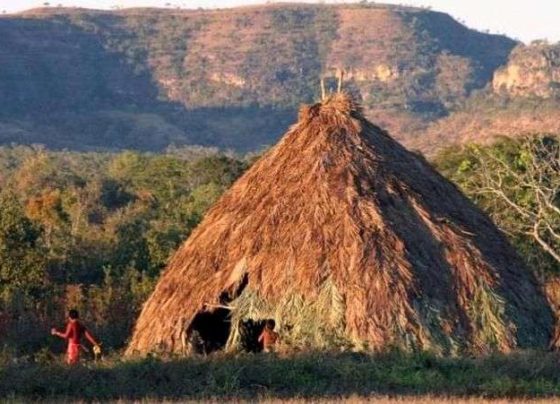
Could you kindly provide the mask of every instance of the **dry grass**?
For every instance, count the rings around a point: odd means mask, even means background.
[[[264,319],[271,318],[278,319],[277,330],[282,337],[280,350],[301,350],[311,347],[326,349],[337,347],[351,349],[358,344],[349,340],[345,334],[345,305],[335,285],[331,280],[327,280],[322,285],[316,300],[307,303],[304,295],[287,294],[276,304],[271,304],[261,298],[258,292],[246,287],[240,296],[231,302],[231,306],[236,308],[232,311],[231,319],[233,328],[227,345],[228,349],[235,350],[240,348],[240,334],[238,328],[242,321],[250,319]]]
[[[258,315],[273,316],[280,325],[289,321],[296,336],[292,342],[295,347],[321,348],[327,334],[332,334],[331,341],[352,341],[355,347],[381,351],[393,346],[406,350],[428,350],[442,354],[483,353],[496,350],[506,352],[518,347],[546,347],[552,327],[552,314],[540,288],[504,236],[480,210],[422,159],[407,151],[384,132],[367,121],[352,98],[342,94],[336,94],[321,103],[301,108],[297,122],[277,145],[261,158],[217,203],[173,258],[138,320],[128,353],[158,350],[183,353],[185,336],[195,315],[202,310],[238,299],[239,310],[231,315],[238,319]],[[336,293],[336,304],[329,304],[324,291],[329,284]]]

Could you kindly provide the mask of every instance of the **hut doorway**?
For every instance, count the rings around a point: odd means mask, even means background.
[[[199,312],[195,317],[188,333],[188,348],[189,352],[199,354],[209,354],[216,351],[223,350],[226,346],[232,330],[231,315],[231,310],[226,308],[219,308],[211,312],[207,311]],[[259,340],[261,334],[265,327],[267,319],[248,319],[240,322],[238,326],[238,346],[242,351],[257,353],[262,351],[263,347]]]
[[[201,311],[195,317],[188,333],[188,348],[191,353],[208,354],[224,348],[228,340],[231,329],[230,310],[226,308],[221,307],[211,311]]]
[[[235,320],[235,324],[232,324],[232,312],[235,308],[228,305],[238,297],[248,284],[248,277],[245,273],[242,278],[229,289],[221,293],[218,305],[205,305],[203,309],[196,314],[186,333],[186,345],[189,353],[206,354],[225,349],[232,336],[235,346],[243,351],[256,353],[262,351],[264,346],[258,341],[268,320],[264,318],[256,319],[250,318],[243,320]]]
[[[262,344],[258,340],[266,324],[266,320],[261,319],[259,320],[248,319],[241,322],[239,326],[239,341],[241,349],[247,352],[261,352],[263,348]]]
[[[229,288],[221,293],[219,297],[219,305],[205,305],[203,310],[197,313],[187,331],[187,350],[191,353],[208,354],[225,348],[232,330],[231,315],[232,308],[228,306],[233,300],[239,296],[248,284],[248,276],[244,272]]]

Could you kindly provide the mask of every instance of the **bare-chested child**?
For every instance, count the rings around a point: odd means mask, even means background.
[[[276,325],[274,320],[270,319],[267,320],[264,328],[261,334],[258,339],[258,342],[262,344],[264,352],[273,352],[276,344],[279,339],[279,334],[274,331],[275,325]]]

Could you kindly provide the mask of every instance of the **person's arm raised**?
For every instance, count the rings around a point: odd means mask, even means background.
[[[70,335],[71,331],[71,324],[69,323],[66,328],[65,332],[60,332],[54,328],[51,329],[51,334],[59,337],[64,339],[68,339]]]

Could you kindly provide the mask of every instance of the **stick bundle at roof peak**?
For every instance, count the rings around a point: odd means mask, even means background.
[[[320,102],[312,105],[305,104],[300,107],[298,116],[298,120],[300,123],[308,121],[320,115],[326,115],[330,116],[337,115],[345,115],[349,117],[362,118],[362,108],[352,95],[346,92],[341,92],[329,95]]]

